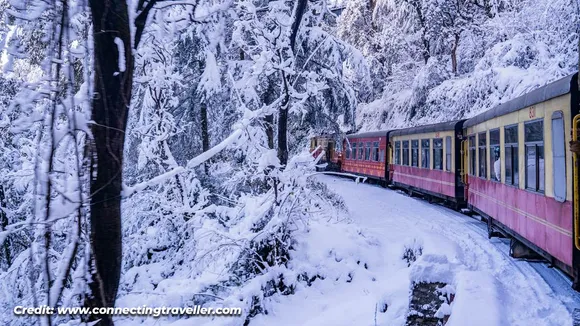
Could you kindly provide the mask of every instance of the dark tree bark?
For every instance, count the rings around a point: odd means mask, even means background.
[[[288,119],[288,107],[290,103],[290,94],[288,82],[286,76],[284,72],[282,72],[283,83],[284,99],[278,113],[278,158],[282,166],[286,165],[288,158],[287,129]]]
[[[208,127],[208,122],[207,105],[203,102],[200,109],[201,121],[202,144],[202,149],[204,153],[210,149],[210,143]],[[207,161],[204,165],[205,173],[208,174],[208,166]]]
[[[267,115],[264,119],[266,133],[268,140],[268,146],[270,149],[274,149],[274,117],[271,113],[270,115]]]
[[[0,231],[5,231],[8,224],[8,219],[5,210],[7,206],[6,204],[5,195],[4,189],[2,185],[0,185]],[[9,239],[5,239],[3,247],[5,260],[6,262],[6,266],[8,267],[12,264],[11,260]]]
[[[457,75],[457,50],[460,37],[458,33],[455,33],[454,36],[454,42],[452,48],[451,54],[452,64],[452,71],[454,75]]]
[[[92,14],[94,41],[94,86],[95,92],[93,100],[92,118],[94,122],[91,129],[95,140],[92,144],[91,189],[91,235],[93,278],[91,285],[92,297],[88,298],[85,305],[92,307],[114,307],[120,278],[122,257],[121,203],[123,157],[126,126],[131,97],[134,63],[132,54],[130,24],[127,5],[124,0],[90,0],[89,3]],[[107,315],[91,316],[90,320],[102,319],[98,326],[113,325],[112,317]],[[120,53],[115,42],[117,38],[123,43],[125,53]],[[118,63],[124,56],[124,67]]]
[[[302,19],[303,16],[305,12],[308,0],[298,0],[296,4],[294,15],[294,19],[292,23],[291,29],[290,40],[290,45],[293,52],[296,53],[296,50],[295,45],[298,32]]]
[[[271,113],[270,115],[265,116],[263,120],[268,141],[268,148],[274,149],[274,117]],[[271,105],[275,101],[277,97],[275,86],[275,80],[272,78],[268,78],[268,85],[266,91],[263,96],[263,103],[267,105]]]
[[[282,102],[278,116],[278,157],[281,165],[286,165],[288,158],[287,125],[288,123],[288,111],[290,103],[290,92],[289,87],[290,87],[288,79],[285,73],[281,72],[283,83],[284,100]],[[294,12],[294,19],[291,26],[290,41],[290,47],[295,57],[296,55],[296,40],[301,22],[306,9],[308,0],[297,0]],[[281,60],[283,56],[279,53]]]

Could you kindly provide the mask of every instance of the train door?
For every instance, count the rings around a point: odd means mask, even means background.
[[[335,144],[334,141],[329,140],[328,142],[327,157],[327,162],[331,162],[334,157],[335,148]]]
[[[570,88],[571,92],[570,105],[571,116],[573,117],[571,127],[571,135],[570,150],[572,153],[572,195],[573,205],[572,244],[573,251],[572,260],[573,289],[580,292],[580,139],[580,129],[580,86],[578,83],[578,73],[572,78]]]
[[[580,150],[579,135],[580,113],[573,117],[572,126],[572,141],[570,145],[570,149],[572,153],[573,165],[572,164],[573,200],[573,280],[573,288],[578,291],[580,290]]]

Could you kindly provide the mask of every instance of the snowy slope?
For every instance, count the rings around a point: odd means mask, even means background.
[[[331,279],[317,280],[312,287],[300,289],[295,295],[282,298],[270,303],[269,314],[257,317],[250,325],[404,325],[408,309],[411,285],[415,281],[442,281],[451,285],[456,295],[451,307],[451,317],[446,325],[453,326],[478,325],[572,325],[571,315],[563,303],[574,299],[558,296],[529,263],[514,260],[508,256],[505,245],[498,245],[499,239],[488,240],[478,221],[440,206],[430,204],[394,191],[366,184],[356,184],[350,180],[325,176],[320,179],[345,199],[353,221],[352,228],[362,227],[365,235],[377,240],[377,247],[368,252],[368,269],[357,270],[350,283]],[[416,262],[409,267],[401,258],[405,247],[423,247],[423,253]],[[320,243],[339,244],[341,239],[330,238],[319,239]],[[385,313],[380,313],[385,304],[389,307]]]
[[[374,85],[371,92],[365,89],[356,113],[356,125],[362,131],[404,127],[470,117],[576,71],[578,67],[578,2],[569,0],[499,0],[482,2],[490,6],[488,13],[479,5],[467,5],[480,2],[462,2],[460,7],[453,6],[453,1],[416,0],[411,1],[377,0],[371,11],[366,0],[351,0],[340,19],[339,34],[363,53],[369,64]],[[453,66],[453,47],[457,65]],[[449,17],[464,17],[449,21]]]

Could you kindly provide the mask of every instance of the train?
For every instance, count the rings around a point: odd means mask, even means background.
[[[406,128],[340,135],[322,135],[311,138],[310,148],[326,169],[367,178],[382,185],[401,190],[413,196],[421,196],[432,202],[439,202],[464,213],[480,216],[487,227],[489,237],[502,236],[510,239],[510,254],[514,257],[545,259],[570,277],[575,290],[580,291],[580,153],[580,142],[578,138],[578,125],[580,121],[580,106],[578,72],[543,86],[468,119],[463,119]]]

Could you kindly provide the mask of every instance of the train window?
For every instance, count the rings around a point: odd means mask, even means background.
[[[526,189],[539,192],[544,192],[544,175],[545,177],[544,161],[543,124],[543,120],[528,122],[524,125],[526,170]]]
[[[452,138],[451,136],[447,136],[445,139],[445,147],[446,167],[446,171],[451,171],[452,163]]]
[[[557,111],[552,114],[552,147],[553,163],[554,165],[552,170],[553,176],[554,196],[557,201],[561,202],[565,202],[566,198],[566,165],[565,156],[566,150],[563,115],[562,111]]]
[[[407,140],[403,141],[403,145],[402,164],[408,166],[409,164],[409,142],[410,141]]]
[[[379,161],[379,143],[377,142],[373,142],[373,146],[372,159],[374,161]]]
[[[487,161],[486,154],[487,144],[486,133],[484,132],[478,134],[478,147],[479,153],[478,151],[479,159],[479,177],[483,178],[487,178]]]
[[[352,150],[352,159],[355,160],[356,160],[357,152],[357,143],[353,143],[351,144]]]
[[[475,136],[473,135],[469,137],[469,162],[470,166],[469,173],[470,175],[475,176],[476,174],[476,155]]]
[[[394,164],[400,165],[402,163],[400,162],[401,146],[400,141],[396,141],[395,144],[395,151]]]
[[[443,139],[439,138],[437,139],[433,139],[433,158],[434,166],[433,168],[437,170],[443,170]]]
[[[421,141],[421,167],[424,168],[430,168],[430,140],[428,139],[424,139],[422,140]]]
[[[364,152],[363,144],[364,143],[360,142],[358,144],[358,160],[363,160],[363,150]]]
[[[371,143],[369,142],[366,143],[365,154],[365,160],[370,160],[371,147]]]
[[[490,135],[489,139],[490,145],[490,162],[489,166],[491,178],[491,180],[496,181],[501,181],[501,172],[500,149],[500,133],[499,129],[495,129],[490,131]]]
[[[383,162],[385,161],[385,150],[381,149],[379,152],[379,155],[378,153],[380,160],[378,161]]]
[[[349,143],[347,139],[345,143],[346,146],[345,151],[346,159],[350,159],[351,149],[350,143]]]
[[[411,166],[418,167],[419,146],[419,141],[417,140],[412,140],[411,143]]]
[[[518,186],[519,182],[518,141],[518,128],[517,124],[512,126],[506,127],[504,129],[505,162],[505,183],[511,185]]]

